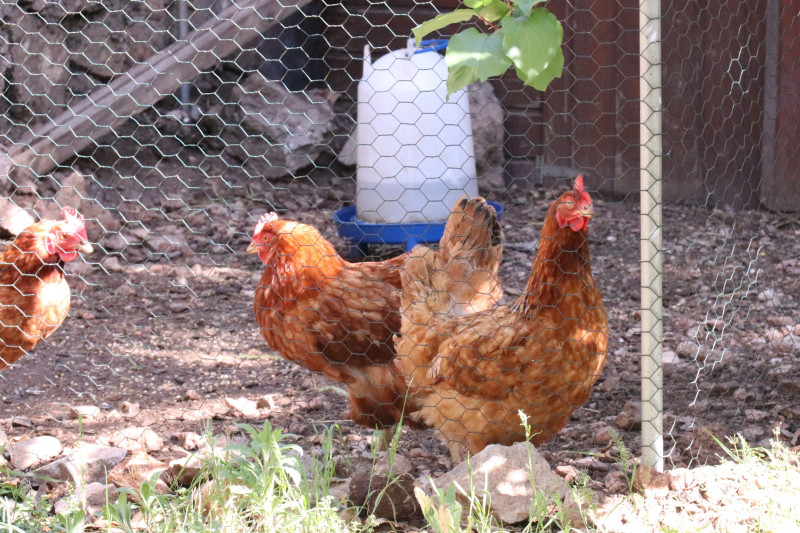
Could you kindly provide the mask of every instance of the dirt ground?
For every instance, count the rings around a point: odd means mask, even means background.
[[[164,440],[151,454],[162,461],[185,455],[187,432],[203,433],[210,423],[215,433],[238,434],[237,422],[260,424],[263,418],[297,436],[303,446],[314,447],[322,425],[339,424],[342,453],[366,451],[370,433],[345,419],[346,401],[331,384],[267,350],[252,315],[252,295],[263,268],[256,257],[244,254],[256,218],[268,209],[315,225],[343,251],[346,244],[336,238],[331,212],[353,201],[355,188],[352,172],[336,166],[314,169],[308,177],[268,184],[214,157],[201,158],[197,151],[158,155],[155,150],[106,148],[73,165],[87,178],[87,193],[122,220],[119,234],[88,222],[90,240],[99,244],[91,258],[69,265],[73,302],[69,318],[53,337],[0,376],[0,427],[11,437],[53,434],[66,445],[77,440],[117,443],[119,429],[148,426]],[[664,419],[667,468],[715,463],[720,452],[706,431],[719,438],[739,432],[758,445],[779,425],[781,438],[794,447],[800,434],[800,264],[800,220],[768,212],[729,213],[693,206],[664,205],[664,337],[669,363],[664,365]],[[576,411],[569,426],[542,448],[551,464],[587,466],[599,490],[620,491],[619,485],[610,486],[607,465],[613,462],[607,428],[619,428],[625,442],[635,455],[641,454],[639,423],[624,414],[626,402],[640,401],[640,353],[639,201],[595,196],[596,217],[591,224],[593,268],[610,317],[609,361],[587,405]],[[505,259],[501,269],[507,300],[523,291],[546,207],[558,193],[512,183],[506,191],[487,192],[488,198],[504,203]],[[429,432],[404,431],[400,450],[414,450],[414,477],[446,471],[451,466],[448,454]],[[587,453],[598,453],[601,461],[580,463]]]

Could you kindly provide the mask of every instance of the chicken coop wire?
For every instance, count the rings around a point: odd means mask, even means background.
[[[245,252],[259,216],[268,211],[315,226],[344,254],[353,244],[339,237],[333,214],[356,203],[358,85],[363,75],[365,44],[375,63],[392,51],[405,50],[412,27],[458,5],[455,1],[395,3],[244,0],[185,0],[174,2],[1,2],[0,125],[3,144],[0,218],[7,241],[38,218],[58,218],[61,207],[74,206],[84,217],[94,252],[66,265],[73,304],[58,331],[0,374],[0,426],[10,437],[56,435],[66,445],[85,440],[131,448],[143,447],[163,461],[171,459],[166,442],[188,450],[212,419],[218,432],[236,432],[236,422],[269,419],[310,439],[308,420],[337,421],[348,434],[368,434],[345,420],[343,399],[321,399],[325,381],[268,351],[253,317],[253,295],[264,267]],[[695,465],[717,460],[714,439],[740,433],[761,444],[776,424],[781,440],[797,445],[800,415],[786,396],[796,393],[798,339],[797,192],[798,144],[793,130],[798,72],[790,9],[773,0],[754,7],[742,0],[702,8],[686,1],[669,3],[595,0],[549,5],[565,26],[565,72],[544,94],[522,86],[513,71],[468,89],[478,192],[504,206],[505,255],[501,275],[509,301],[523,291],[547,205],[583,172],[599,213],[592,223],[592,264],[611,320],[608,362],[588,404],[548,446],[599,452],[597,423],[619,427],[625,443],[654,467]],[[642,428],[619,421],[624,404],[642,402]],[[358,251],[387,257],[400,247],[376,246]],[[624,385],[642,379],[643,391]],[[630,236],[639,223],[639,240]]]

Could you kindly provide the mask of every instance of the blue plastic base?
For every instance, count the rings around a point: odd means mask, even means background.
[[[351,242],[348,258],[355,259],[369,255],[369,245],[404,245],[406,251],[409,251],[418,244],[436,243],[442,238],[446,221],[427,223],[409,223],[405,224],[397,223],[369,223],[358,220],[356,216],[356,206],[352,205],[336,211],[333,215],[339,235]],[[488,203],[494,207],[500,219],[504,209],[502,205],[489,201]]]

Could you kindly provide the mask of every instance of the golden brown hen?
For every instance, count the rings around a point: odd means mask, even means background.
[[[278,218],[274,213],[267,213],[259,221],[247,253],[257,253],[266,267],[254,296],[254,312],[262,333],[269,346],[286,358],[348,387],[351,408],[350,416],[357,424],[373,428],[387,428],[399,423],[405,405],[406,383],[394,368],[395,351],[392,338],[400,329],[400,268],[406,260],[406,254],[381,262],[350,263],[341,258],[331,244],[312,226]],[[434,253],[444,265],[453,260],[453,304],[465,309],[479,310],[494,306],[503,294],[496,274],[502,254],[502,234],[494,209],[481,198],[470,199],[462,198],[451,212],[438,250]]]
[[[402,272],[402,334],[396,338],[397,368],[409,380],[409,399],[418,409],[411,417],[429,427],[436,428],[449,446],[454,461],[461,461],[465,449],[475,454],[489,444],[509,444],[526,439],[518,411],[525,411],[534,434],[533,444],[545,442],[565,426],[574,410],[585,403],[605,363],[608,335],[607,318],[600,292],[591,273],[587,224],[593,213],[592,200],[584,190],[582,177],[578,177],[574,189],[565,193],[550,206],[542,230],[538,253],[533,264],[526,291],[512,304],[465,316],[448,316],[449,298],[438,280],[439,273],[424,249],[414,249]]]
[[[0,256],[0,371],[12,364],[35,347],[40,341],[48,337],[61,325],[67,314],[70,304],[70,289],[64,277],[63,264],[77,258],[79,252],[90,253],[94,250],[88,241],[83,218],[75,209],[67,207],[62,210],[63,221],[43,220],[30,226],[20,233]]]

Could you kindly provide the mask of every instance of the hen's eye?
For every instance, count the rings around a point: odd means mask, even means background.
[[[61,234],[60,238],[63,242],[64,241],[68,240],[69,236],[65,234]]]

